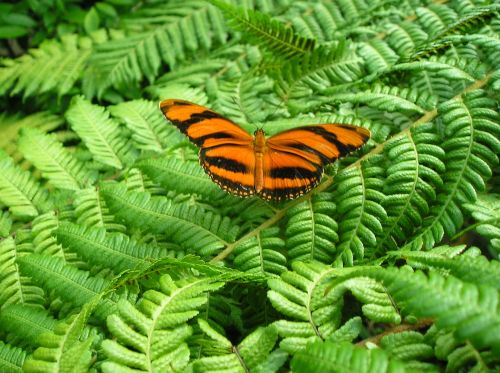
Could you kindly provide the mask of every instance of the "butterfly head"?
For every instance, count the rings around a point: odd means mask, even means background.
[[[254,136],[256,137],[261,135],[264,136],[265,134],[264,130],[261,128],[259,128],[254,131]]]

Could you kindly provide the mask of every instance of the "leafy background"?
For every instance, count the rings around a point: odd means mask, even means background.
[[[28,0],[0,4],[0,132],[0,372],[159,372],[388,371],[498,372],[500,351],[500,317],[498,295],[500,286],[499,113],[500,69],[499,6],[492,1],[355,0],[321,1],[262,0],[235,2],[189,0],[153,1],[111,0],[95,2]],[[301,125],[332,122],[351,123],[371,129],[372,137],[364,148],[328,169],[319,188],[307,196],[277,205],[254,199],[242,200],[221,192],[199,168],[196,150],[161,115],[157,103],[164,98],[184,98],[215,109],[251,130],[262,125],[268,134]]]

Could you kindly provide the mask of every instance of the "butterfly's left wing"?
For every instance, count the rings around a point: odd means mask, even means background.
[[[354,126],[341,124],[325,124],[297,128],[282,132],[270,137],[267,141],[268,150],[264,158],[264,183],[261,194],[263,198],[276,200],[294,198],[305,193],[314,187],[319,181],[322,175],[324,166],[363,146],[370,137],[370,132],[366,129]]]
[[[253,137],[235,123],[210,109],[187,101],[176,99],[169,99],[160,102],[160,108],[165,116],[200,149],[199,155],[200,163],[208,175],[223,189],[237,195],[244,197],[254,194],[254,180],[255,158],[253,148]]]

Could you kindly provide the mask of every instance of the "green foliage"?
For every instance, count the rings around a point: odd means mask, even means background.
[[[0,372],[166,372],[269,372],[294,371],[384,372],[489,372],[500,367],[499,311],[500,257],[499,175],[500,7],[492,0],[404,1],[176,0],[139,2],[119,0],[88,3],[22,0],[12,4],[0,4],[0,354]],[[185,99],[210,108],[239,124],[250,133],[262,127],[269,136],[299,126],[321,123],[353,124],[371,130],[368,144],[328,167],[316,189],[296,200],[271,203],[255,198],[241,199],[224,192],[202,171],[195,146],[160,113],[158,101],[169,98]]]

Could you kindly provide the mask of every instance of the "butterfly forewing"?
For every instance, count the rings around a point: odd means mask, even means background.
[[[251,144],[253,140],[252,136],[236,124],[228,119],[205,107],[181,100],[171,99],[160,102],[160,108],[165,116],[183,133],[196,145],[201,148],[210,147],[230,142],[236,144]]]

